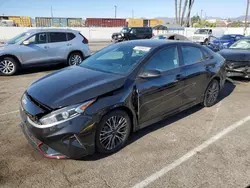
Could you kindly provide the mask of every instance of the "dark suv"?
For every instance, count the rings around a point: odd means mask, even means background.
[[[142,39],[149,39],[153,36],[153,32],[151,27],[125,27],[118,33],[113,33],[112,36],[112,41],[115,42],[125,41],[129,40]]]

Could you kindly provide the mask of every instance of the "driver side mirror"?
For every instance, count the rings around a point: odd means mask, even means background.
[[[31,43],[27,40],[23,42],[23,45],[27,46],[28,45]]]
[[[140,78],[156,78],[161,76],[161,72],[157,70],[146,70],[148,71],[144,71],[141,73],[139,75]]]

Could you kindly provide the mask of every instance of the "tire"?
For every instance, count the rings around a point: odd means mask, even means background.
[[[131,128],[131,120],[127,113],[125,111],[117,110],[116,110],[111,112],[104,116],[98,125],[96,133],[96,148],[99,153],[111,154],[119,150],[125,146],[130,134]],[[115,124],[117,125],[115,126],[121,125],[118,127],[114,128],[113,124],[114,122],[118,123],[120,120],[120,124]],[[119,134],[118,131],[125,133],[123,134]]]
[[[74,52],[69,55],[67,64],[70,66],[77,65],[79,65],[84,59],[81,53],[79,52]]]
[[[14,58],[10,57],[4,57],[4,58],[0,60],[0,74],[2,75],[9,76],[13,75],[17,72],[19,68],[19,64],[18,63]]]
[[[209,40],[207,39],[205,39],[204,44],[204,45],[208,45],[209,44]]]
[[[208,107],[214,106],[213,105],[217,102],[219,94],[220,88],[219,82],[215,79],[213,79],[209,84],[206,90],[203,103],[203,106]]]

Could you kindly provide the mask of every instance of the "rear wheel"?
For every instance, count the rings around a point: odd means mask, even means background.
[[[220,88],[219,83],[216,79],[212,80],[209,84],[205,93],[203,104],[206,107],[210,107],[214,105],[217,101],[219,94],[219,90]]]
[[[131,122],[130,118],[126,112],[120,110],[116,110],[109,113],[103,117],[99,125],[98,126],[96,134],[96,144],[97,150],[101,153],[112,153],[117,151],[124,147],[128,139],[131,129]]]
[[[17,71],[19,67],[19,64],[18,63],[14,58],[10,57],[6,57],[1,60],[0,61],[0,74],[10,76],[10,75],[14,75]]]
[[[83,57],[81,53],[77,52],[72,52],[74,53],[71,53],[68,59],[68,64],[69,66],[78,65],[83,61]]]

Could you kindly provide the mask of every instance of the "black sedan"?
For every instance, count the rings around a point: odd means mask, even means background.
[[[227,77],[232,77],[236,76],[239,77],[250,78],[250,38],[245,38],[238,41],[233,44],[227,49],[222,50],[219,52],[226,60]]]
[[[21,126],[24,133],[31,144],[45,156],[51,158],[79,158],[92,154],[96,151],[103,153],[112,153],[124,147],[131,133],[156,122],[200,103],[207,107],[214,105],[226,79],[224,61],[223,57],[200,45],[189,42],[181,42],[161,40],[139,40],[115,44],[105,48],[86,59],[80,65],[63,69],[50,74],[31,84],[22,97],[20,111],[22,121]]]

